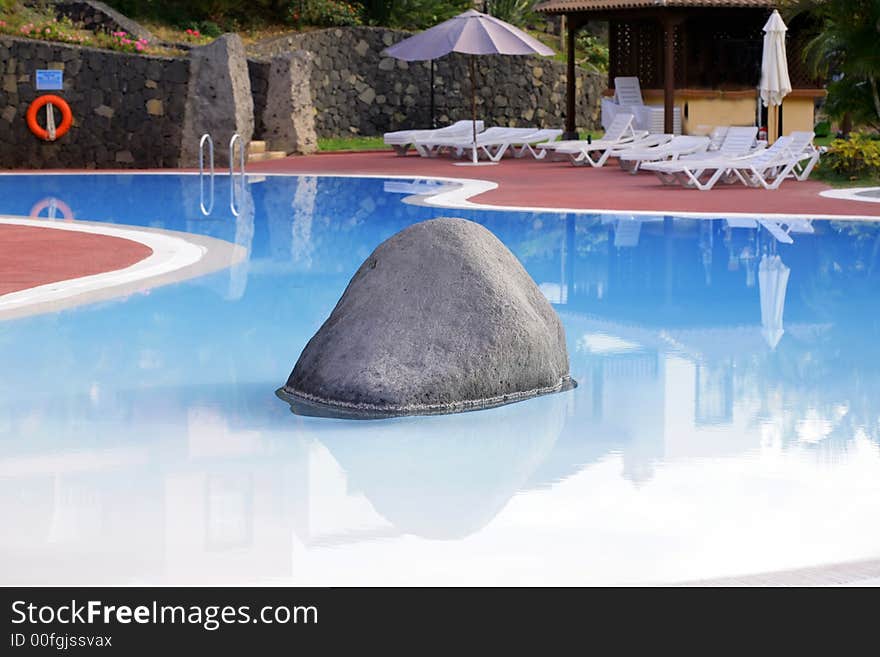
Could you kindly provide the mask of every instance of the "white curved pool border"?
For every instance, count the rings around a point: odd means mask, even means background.
[[[880,203],[880,187],[855,187],[853,188],[844,188],[827,190],[820,192],[820,196],[830,198],[869,203]],[[875,192],[878,194],[872,197],[863,195],[864,192]]]
[[[120,238],[142,244],[153,251],[149,256],[127,267],[102,273],[68,279],[37,286],[0,296],[0,315],[26,306],[63,301],[73,297],[108,288],[137,282],[171,273],[192,265],[202,260],[207,251],[205,247],[170,234],[119,227],[115,225],[103,225],[49,222],[42,220],[0,215],[0,224],[92,234]]]
[[[462,209],[488,211],[507,211],[562,214],[593,215],[597,214],[635,216],[671,216],[695,219],[733,217],[742,218],[839,220],[880,221],[880,215],[801,213],[709,212],[677,210],[639,210],[596,208],[572,208],[483,204],[472,202],[470,198],[497,188],[499,184],[488,180],[426,175],[328,173],[324,172],[255,172],[245,172],[251,182],[257,182],[259,178],[285,177],[350,178],[397,180],[418,180],[443,182],[457,185],[455,189],[442,190],[435,194],[413,195],[405,198],[413,204],[450,209]],[[198,176],[200,172],[189,170],[101,170],[97,171],[58,171],[36,172],[18,171],[0,172],[0,176],[32,176],[117,175],[128,176],[149,175]],[[820,195],[838,190],[827,190]]]

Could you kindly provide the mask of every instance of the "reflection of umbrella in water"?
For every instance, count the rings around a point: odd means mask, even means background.
[[[786,291],[790,270],[782,261],[779,255],[765,255],[760,262],[758,277],[761,311],[762,334],[771,349],[775,349],[784,333],[783,324],[783,315]]]
[[[400,531],[432,539],[454,539],[470,535],[488,524],[526,483],[551,451],[565,424],[567,400],[563,393],[488,410],[450,415],[401,419],[388,421],[335,424],[336,430],[325,422],[320,433],[312,434],[324,444],[346,473],[350,487],[363,493],[377,511]]]
[[[477,164],[476,99],[476,80],[474,55],[554,55],[552,50],[521,30],[492,16],[471,9],[463,13],[388,48],[384,51],[388,56],[407,61],[433,60],[453,52],[469,54],[473,136],[472,163]]]

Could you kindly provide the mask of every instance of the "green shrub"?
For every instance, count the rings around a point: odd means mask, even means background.
[[[323,27],[362,25],[362,7],[358,4],[354,4],[337,0],[294,0],[290,5],[288,11],[289,21],[295,26],[308,25]]]
[[[815,125],[814,129],[814,133],[816,137],[821,138],[828,137],[831,130],[831,126],[829,121],[821,121]]]
[[[609,46],[597,35],[593,34],[586,30],[580,30],[576,36],[576,50],[579,56],[582,52],[585,56],[578,63],[591,67],[600,72],[607,72],[610,59]]]
[[[215,38],[220,37],[223,32],[220,26],[215,22],[208,20],[203,20],[198,24],[197,28],[204,37]]]
[[[853,178],[880,176],[880,140],[861,134],[853,134],[849,140],[840,139],[834,140],[831,144],[828,151],[821,160],[821,167],[838,175]]]

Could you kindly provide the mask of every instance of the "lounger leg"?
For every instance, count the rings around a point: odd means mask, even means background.
[[[765,189],[778,189],[786,178],[794,172],[797,162],[793,160],[790,164],[786,165],[770,183],[765,185]]]
[[[600,168],[604,166],[604,165],[611,155],[611,150],[607,149],[602,152],[598,159],[594,161],[588,156],[590,163],[594,168]]]
[[[509,145],[505,143],[498,147],[496,153],[493,155],[487,151],[487,156],[488,154],[490,160],[494,162],[498,162],[504,155],[507,150]]]
[[[410,146],[408,143],[403,145],[393,145],[393,149],[398,156],[406,156]]]
[[[796,180],[802,181],[806,180],[815,166],[818,162],[819,158],[819,153],[817,152],[812,154],[812,155],[804,167],[800,171],[795,174]]]
[[[676,185],[680,182],[678,177],[675,173],[671,173],[659,171],[655,171],[656,176],[660,179],[661,183],[668,186]]]
[[[726,174],[728,170],[723,168],[719,168],[713,173],[705,183],[700,183],[697,180],[697,186],[700,191],[707,191],[711,190],[718,181]]]
[[[571,162],[574,166],[585,166],[587,163],[585,154],[582,152],[578,153],[568,153],[568,156]]]
[[[548,149],[539,149],[536,151],[531,145],[527,145],[529,151],[536,160],[541,160],[547,157]]]

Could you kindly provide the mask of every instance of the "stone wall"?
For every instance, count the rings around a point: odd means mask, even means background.
[[[180,159],[184,113],[190,65],[189,59],[145,56],[0,36],[0,168],[98,167],[177,167]],[[64,137],[52,143],[37,139],[27,128],[25,115],[28,105],[42,93],[35,89],[35,69],[60,68],[64,70],[64,90],[58,93],[69,103],[74,117],[74,125]]]
[[[430,122],[430,71],[428,62],[409,63],[382,56],[381,51],[411,34],[384,28],[357,27],[332,29],[285,35],[254,44],[248,48],[250,63],[249,68],[255,108],[264,107],[268,60],[274,55],[300,49],[311,52],[314,56],[310,85],[316,112],[316,130],[320,137],[356,134],[375,135],[391,130],[428,126]],[[564,127],[566,70],[563,63],[540,57],[485,56],[477,58],[478,116],[492,125]],[[435,61],[435,114],[439,124],[470,117],[470,83],[466,56],[453,54]],[[592,129],[599,124],[599,93],[605,86],[604,76],[578,69],[577,126]],[[257,126],[257,138],[261,135],[262,126]]]

